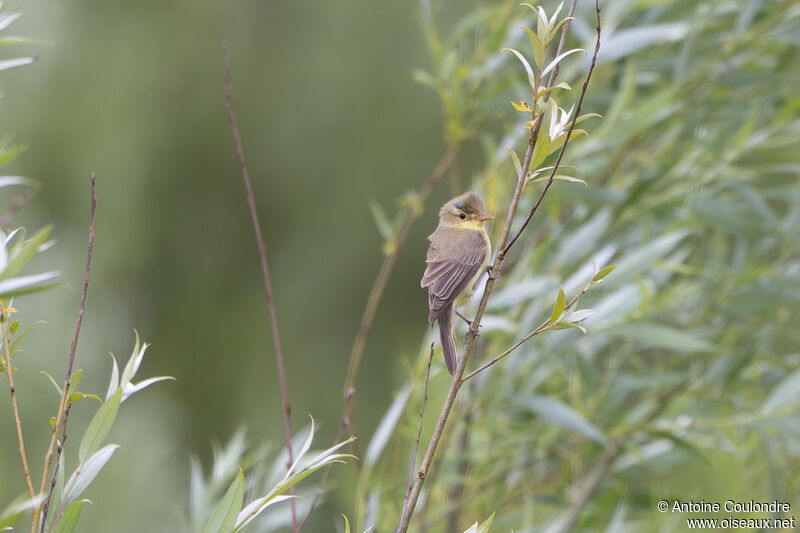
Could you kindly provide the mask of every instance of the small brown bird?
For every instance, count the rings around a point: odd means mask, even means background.
[[[453,318],[456,299],[463,293],[468,297],[472,295],[475,285],[488,264],[491,252],[491,244],[484,226],[485,221],[493,219],[492,215],[486,214],[480,198],[475,192],[470,191],[448,201],[440,210],[438,227],[428,238],[430,242],[426,260],[427,266],[421,281],[421,286],[428,289],[428,297],[430,313],[428,318],[430,323],[438,319],[442,347],[446,366],[449,372],[454,375],[457,365],[456,349],[453,335],[454,331]]]

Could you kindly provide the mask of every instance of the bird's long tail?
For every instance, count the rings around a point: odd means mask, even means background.
[[[453,308],[452,304],[447,308],[442,310],[438,318],[440,337],[444,358],[445,364],[451,375],[455,374],[457,363],[456,349],[454,339],[453,316]]]

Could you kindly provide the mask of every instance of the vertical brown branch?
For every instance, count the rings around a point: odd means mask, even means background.
[[[419,214],[419,208],[427,199],[435,187],[453,163],[460,149],[460,145],[450,145],[441,157],[431,174],[415,195],[416,205],[407,206],[400,225],[400,229],[394,239],[392,249],[385,256],[369,295],[351,353],[344,388],[344,409],[340,426],[333,443],[339,442],[347,429],[353,434],[357,434],[357,420],[353,401],[356,391],[356,383],[368,336],[380,301],[400,251],[406,240],[413,224]],[[329,475],[331,464],[325,468],[316,493],[306,514],[300,524],[300,530],[304,526],[316,506]],[[359,455],[356,446],[358,441],[353,441],[354,454]]]
[[[429,360],[427,366],[423,395],[420,411],[417,434],[411,462],[406,493],[404,499],[403,512],[407,508],[408,502],[412,487],[413,475],[416,468],[417,455],[423,426],[424,412],[428,397],[428,388],[432,361],[434,353],[434,343],[431,342]]]
[[[8,332],[6,328],[8,310],[0,299],[0,325],[3,331],[4,358],[3,363],[9,383],[12,407],[16,428],[18,443],[18,450],[28,491],[29,497],[34,498],[35,494],[31,478],[22,431],[21,420],[19,413],[13,376],[12,363],[9,345]]]
[[[480,322],[497,279],[500,274],[505,256],[511,245],[517,240],[541,202],[554,178],[555,172],[551,173],[549,181],[534,207],[529,213],[524,224],[508,245],[506,244],[531,162],[531,158],[536,141],[535,132],[532,130],[522,166],[522,171],[517,177],[517,182],[499,243],[497,247],[499,251],[491,268],[488,280],[475,317],[466,336],[464,349],[441,412],[424,457],[406,509],[402,514],[396,533],[404,533],[408,530],[415,506],[425,480],[426,472],[430,466],[443,433],[448,418],[460,388],[463,383],[462,377],[477,337]],[[595,66],[600,40],[600,7],[596,0],[597,26],[597,39],[594,53],[579,100],[578,110],[587,90],[589,81]],[[554,169],[556,170],[567,145],[578,116],[577,110]],[[574,6],[578,0],[573,0],[570,12],[574,12]],[[561,44],[565,41],[562,33]],[[548,88],[552,85],[548,82]]]
[[[87,254],[81,296],[75,330],[69,353],[66,376],[52,435],[45,461],[39,494],[44,494],[49,478],[49,472],[54,456],[60,457],[62,450],[63,443],[58,443],[59,429],[63,430],[64,438],[66,438],[66,429],[70,406],[68,398],[78,341],[85,309],[85,305],[90,276],[90,269],[93,251],[96,205],[97,201],[95,189],[96,179],[93,171],[90,178],[91,186],[90,223],[88,234]],[[31,532],[35,533],[41,517],[43,528],[45,521],[42,515],[46,515],[46,511],[49,505],[52,494],[52,489],[47,499],[34,509]],[[55,481],[55,468],[52,475]]]
[[[344,391],[345,403],[345,412],[342,426],[351,428],[351,433],[357,432],[357,424],[353,402],[356,391],[356,383],[368,336],[380,301],[400,251],[406,240],[413,224],[420,212],[417,207],[425,202],[453,162],[461,146],[451,145],[444,153],[437,164],[434,170],[416,194],[415,200],[418,206],[412,205],[406,207],[399,230],[393,241],[394,246],[385,257],[369,295],[354,344],[351,353]]]
[[[262,235],[250,177],[232,104],[232,89],[230,77],[230,65],[227,41],[222,40],[222,49],[226,95],[226,108],[239,160],[246,193],[247,202],[257,243],[260,260],[266,300],[268,306],[281,394],[283,405],[283,415],[286,435],[288,456],[287,471],[294,462],[292,446],[291,407],[289,401],[288,392],[276,314],[267,259],[266,247]],[[295,532],[299,531],[296,513],[295,500],[291,499],[292,529]],[[294,494],[294,488],[290,491]]]

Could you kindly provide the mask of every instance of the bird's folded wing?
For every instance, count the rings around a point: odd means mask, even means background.
[[[458,243],[458,246],[435,247],[432,245],[428,255],[428,264],[420,285],[429,289],[429,303],[430,313],[429,318],[431,322],[438,317],[439,313],[453,303],[458,295],[463,291],[477,272],[483,262],[486,252],[485,241],[480,233],[471,231],[456,240],[449,240],[445,242]]]

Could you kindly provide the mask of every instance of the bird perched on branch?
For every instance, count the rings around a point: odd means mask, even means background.
[[[492,215],[486,214],[480,198],[475,192],[470,191],[447,201],[440,210],[438,227],[428,238],[430,242],[426,260],[427,266],[421,281],[421,286],[428,289],[429,315],[428,319],[431,324],[438,319],[441,341],[445,363],[449,372],[454,375],[457,367],[457,358],[454,337],[453,314],[457,298],[464,293],[463,301],[470,297],[477,282],[488,264],[491,251],[491,244],[485,228],[485,221],[493,219]]]

